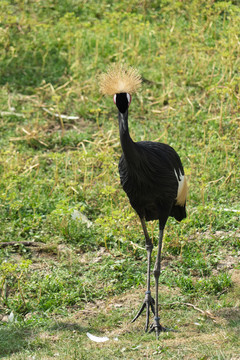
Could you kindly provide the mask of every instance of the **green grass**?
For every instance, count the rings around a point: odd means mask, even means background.
[[[239,83],[239,30],[240,10],[237,1],[144,1],[100,2],[3,0],[0,5],[0,236],[2,243],[14,242],[12,246],[0,247],[0,358],[17,359],[88,359],[90,352],[93,359],[143,358],[178,359],[237,359],[239,346],[239,252],[240,248],[239,225],[240,204],[239,187],[239,110],[240,106]],[[111,99],[100,96],[97,77],[113,61],[123,61],[138,68],[144,80],[141,91],[133,97],[130,109],[129,127],[134,140],[155,140],[168,143],[180,154],[189,181],[188,217],[180,224],[169,218],[165,231],[160,292],[161,314],[163,325],[176,328],[178,332],[162,334],[158,343],[152,334],[144,334],[144,316],[133,324],[129,324],[144,296],[146,277],[146,254],[143,235],[139,221],[120,186],[117,165],[121,153],[116,109]],[[91,343],[85,332],[109,336],[109,342],[101,344]],[[155,244],[153,259],[156,255],[158,228],[154,221],[147,226]],[[23,241],[34,241],[38,246],[29,246]],[[11,311],[14,315],[14,322],[7,321]]]

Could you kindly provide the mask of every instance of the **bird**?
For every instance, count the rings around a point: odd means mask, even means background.
[[[138,71],[134,68],[122,64],[114,63],[106,72],[101,74],[99,80],[101,94],[113,96],[113,100],[118,110],[118,118],[120,141],[122,149],[122,154],[120,158],[118,168],[122,187],[128,197],[130,203],[140,219],[145,239],[145,245],[147,253],[147,287],[144,299],[140,309],[132,321],[133,323],[139,317],[146,307],[146,314],[145,331],[155,332],[158,339],[160,332],[169,330],[160,324],[158,297],[159,279],[161,271],[161,255],[164,231],[167,220],[169,216],[173,217],[179,222],[186,217],[186,204],[188,189],[187,182],[182,163],[178,154],[170,145],[163,143],[152,141],[140,141],[136,142],[132,139],[129,131],[128,120],[129,107],[132,99],[132,94],[136,92],[141,86],[141,77]],[[158,219],[159,225],[158,250],[153,272],[155,283],[155,301],[152,296],[150,287],[151,265],[151,256],[153,248],[153,243],[148,233],[146,222]],[[149,326],[149,321],[151,310],[154,316],[153,323]]]

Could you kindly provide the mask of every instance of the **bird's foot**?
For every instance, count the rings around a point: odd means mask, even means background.
[[[154,308],[155,302],[153,298],[152,299],[151,293],[150,291],[146,291],[145,294],[145,298],[143,303],[140,309],[132,321],[133,323],[139,317],[145,308],[146,306],[146,317],[145,332],[149,331],[148,330],[149,322],[150,308],[155,316],[155,306]]]
[[[150,327],[149,333],[153,332],[154,330],[156,334],[156,338],[158,339],[160,333],[162,332],[166,332],[168,330],[162,326],[159,321],[161,319],[158,317],[154,317],[154,322]]]

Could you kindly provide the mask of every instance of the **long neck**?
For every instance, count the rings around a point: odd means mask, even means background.
[[[137,159],[138,159],[136,145],[130,136],[128,126],[128,109],[125,113],[121,113],[121,112],[118,113],[119,127],[120,139],[122,148],[125,158],[126,159],[128,163],[132,163],[132,164],[136,163]]]

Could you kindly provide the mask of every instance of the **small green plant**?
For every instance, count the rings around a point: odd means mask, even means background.
[[[12,306],[11,301],[13,296],[18,298],[18,310],[22,311],[26,311],[28,307],[28,300],[24,292],[24,286],[27,279],[27,275],[29,271],[29,268],[32,263],[31,260],[23,260],[19,263],[15,264],[4,260],[0,266],[0,280],[1,300],[2,304],[7,305],[10,309]]]

